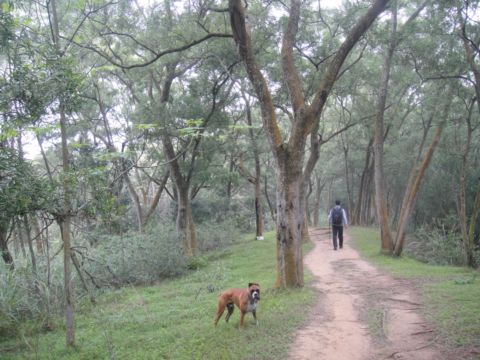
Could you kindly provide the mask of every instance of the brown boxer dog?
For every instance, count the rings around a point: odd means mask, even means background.
[[[220,317],[224,314],[225,308],[229,309],[225,319],[227,323],[233,312],[236,304],[241,313],[240,316],[240,327],[244,327],[244,317],[247,312],[251,312],[255,320],[255,324],[259,324],[256,317],[256,310],[257,304],[260,299],[260,288],[258,283],[249,283],[248,288],[244,289],[234,288],[226,290],[219,295],[218,302],[218,307],[214,323],[216,327]]]

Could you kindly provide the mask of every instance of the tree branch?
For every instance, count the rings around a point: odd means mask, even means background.
[[[116,66],[125,70],[129,70],[135,68],[139,68],[148,66],[154,63],[163,57],[169,54],[175,53],[182,52],[191,48],[203,42],[213,38],[229,38],[233,36],[231,34],[217,33],[209,33],[203,37],[178,47],[169,49],[156,53],[154,57],[146,62],[128,65],[125,65],[113,59],[109,56],[95,47],[89,45],[83,44],[77,42],[72,39],[71,42],[80,47],[94,52],[111,63],[112,65]],[[65,40],[67,38],[61,37]]]
[[[298,31],[298,25],[300,17],[300,12],[301,0],[291,0],[290,14],[286,31],[284,35],[281,52],[283,74],[285,79],[294,112],[295,114],[304,107],[304,97],[298,73],[295,67],[293,56],[293,48],[295,43],[295,39]]]
[[[377,17],[385,8],[389,0],[377,0],[369,9],[366,14],[362,17],[352,29],[336,53],[329,65],[315,95],[311,105],[308,110],[307,110],[310,116],[305,117],[305,132],[310,133],[315,121],[317,121],[322,111],[328,96],[337,78],[339,71],[350,51],[367,30]]]
[[[245,64],[248,77],[253,87],[258,98],[261,109],[263,125],[269,137],[272,150],[277,158],[281,157],[284,152],[282,135],[276,117],[272,97],[265,78],[261,72],[257,63],[255,57],[251,44],[251,40],[245,26],[245,18],[244,9],[240,0],[229,0],[229,8],[231,25],[235,40],[238,46],[239,53]]]

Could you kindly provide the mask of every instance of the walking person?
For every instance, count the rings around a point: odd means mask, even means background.
[[[334,250],[337,250],[337,236],[338,238],[338,244],[340,249],[344,248],[343,247],[343,227],[348,228],[348,223],[346,214],[345,210],[341,206],[340,200],[336,200],[335,205],[330,211],[328,217],[329,224],[331,225],[332,231],[332,237]]]

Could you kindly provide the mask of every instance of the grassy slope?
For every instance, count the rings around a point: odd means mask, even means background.
[[[44,334],[27,335],[22,339],[0,339],[0,359],[210,359],[285,359],[292,334],[302,323],[308,314],[308,305],[315,301],[314,292],[308,288],[290,291],[274,290],[275,274],[275,236],[270,232],[264,241],[244,241],[222,253],[216,253],[207,262],[206,266],[185,276],[164,282],[156,286],[137,288],[127,288],[101,296],[95,309],[85,305],[77,309],[77,350],[65,351],[64,330],[59,326],[58,330]],[[228,287],[246,287],[250,281],[261,283],[262,297],[257,313],[259,327],[255,326],[251,314],[246,314],[246,328],[238,331],[239,313],[237,308],[228,325],[222,319],[217,328],[212,325],[216,309],[217,293]]]
[[[350,228],[349,233],[354,239],[353,245],[369,260],[380,267],[386,269],[395,276],[418,279],[422,285],[421,292],[426,304],[425,310],[428,321],[432,323],[439,332],[443,340],[451,346],[472,346],[480,348],[480,277],[477,277],[475,272],[464,268],[448,266],[432,266],[404,257],[398,259],[380,255],[379,251],[380,243],[378,231],[373,229],[357,228]]]

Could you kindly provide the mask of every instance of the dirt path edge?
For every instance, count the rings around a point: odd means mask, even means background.
[[[412,284],[405,280],[395,278],[382,272],[360,257],[359,253],[351,247],[351,237],[346,233],[344,248],[334,251],[328,229],[311,228],[309,232],[315,247],[305,258],[305,265],[314,275],[314,287],[318,292],[318,299],[307,324],[298,330],[295,340],[290,350],[289,359],[294,360],[309,359],[334,360],[378,360],[383,359],[426,360],[453,359],[436,343],[434,330],[429,327],[422,316],[422,304]]]

